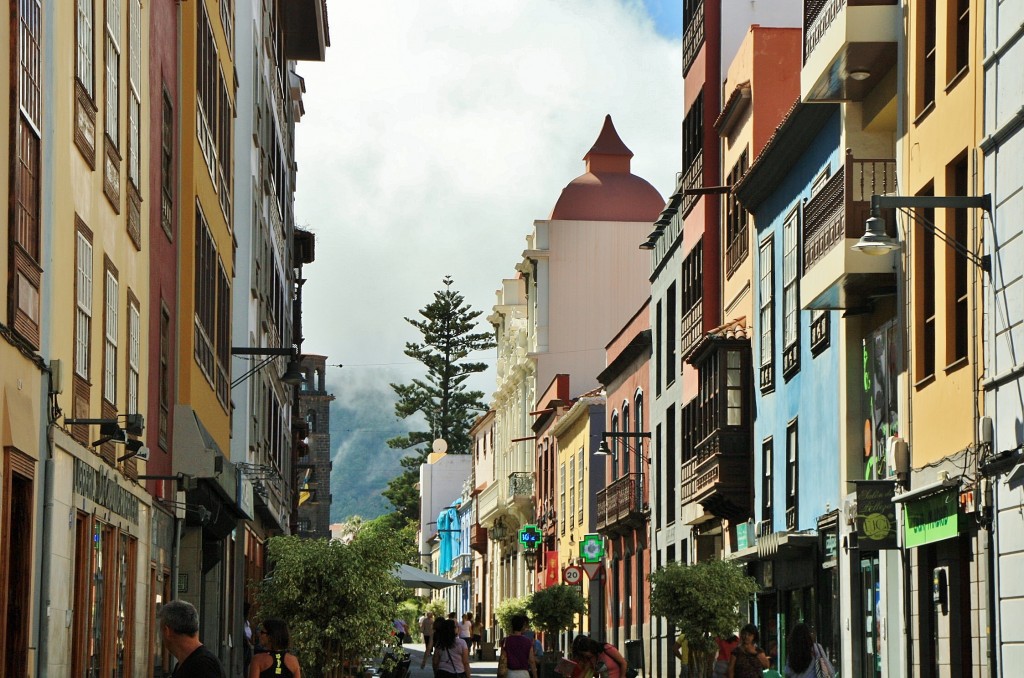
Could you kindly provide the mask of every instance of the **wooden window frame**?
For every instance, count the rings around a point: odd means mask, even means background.
[[[734,193],[730,190],[723,201],[724,217],[726,232],[726,278],[731,277],[739,267],[748,258],[750,248],[749,239],[749,214]],[[730,171],[726,183],[730,187],[735,185],[746,173],[749,167],[748,150],[745,148]]]
[[[116,214],[120,214],[120,169],[122,158],[120,148],[120,132],[121,114],[120,109],[122,53],[122,34],[120,7],[121,0],[106,0],[104,11],[104,150],[103,186],[104,193]]]
[[[31,545],[33,541],[35,478],[36,461],[16,447],[6,445],[3,449],[2,489],[0,487],[0,532],[4,537],[0,542],[0,609],[6,611],[0,617],[0,672],[7,676],[23,674],[28,661],[31,612],[32,565],[33,559]],[[12,623],[16,624],[20,617],[21,623],[13,632],[8,628]],[[19,492],[15,492],[15,476],[18,476]],[[15,647],[8,647],[7,641],[13,637]]]
[[[774,318],[774,235],[769,235],[759,244],[759,261],[758,294],[760,334],[760,387],[763,392],[768,392],[774,389],[774,353],[775,341]]]
[[[774,441],[771,435],[762,440],[761,452],[762,466],[761,511],[761,522],[768,521],[768,525],[774,526]]]
[[[174,110],[174,104],[168,89],[164,85],[162,98],[161,137],[161,170],[160,183],[161,189],[160,224],[169,242],[175,241],[174,198],[175,161],[174,152],[175,147]]]
[[[158,386],[157,396],[158,400],[158,446],[167,451],[170,441],[171,376],[172,372],[171,355],[171,339],[173,332],[172,316],[165,302],[161,301],[160,309]]]
[[[120,283],[118,277],[118,271],[109,258],[105,254],[104,261],[104,273],[103,296],[104,301],[103,314],[104,339],[103,348],[103,369],[101,383],[101,394],[103,402],[112,407],[116,412],[117,404],[117,398],[119,334]],[[113,298],[110,297],[113,290]]]
[[[800,302],[799,298],[800,264],[801,222],[799,205],[795,205],[787,214],[783,226],[783,377],[788,378],[799,371],[800,343]]]
[[[946,353],[945,358],[947,372],[966,363],[969,358],[971,328],[970,271],[969,260],[957,250],[970,251],[968,210],[964,209],[946,209],[945,214],[945,245],[945,260],[946,282],[944,286],[946,302]],[[963,151],[946,169],[947,195],[969,195],[969,167],[967,151]]]
[[[96,104],[96,56],[95,41],[96,19],[96,0],[75,0],[75,84],[74,139],[76,145],[90,169],[94,170],[96,166],[96,116],[98,111]]]
[[[796,417],[787,423],[786,432],[786,496],[787,530],[796,530],[798,526],[799,496],[799,466],[798,423]]]
[[[935,377],[936,370],[937,336],[937,284],[941,282],[937,280],[936,259],[937,240],[933,229],[925,227],[924,223],[935,224],[935,210],[931,208],[917,208],[917,216],[911,225],[914,230],[913,247],[914,270],[912,276],[915,297],[914,324],[915,384],[920,387]],[[930,183],[916,195],[923,196],[934,195],[934,184]]]

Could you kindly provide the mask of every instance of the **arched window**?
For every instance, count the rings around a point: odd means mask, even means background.
[[[617,478],[617,466],[614,462],[614,459],[617,458],[619,447],[619,438],[613,435],[610,439],[612,458],[613,458],[611,478],[613,480]],[[617,411],[613,411],[611,419],[611,433],[614,434],[619,432],[619,415]]]
[[[624,474],[629,474],[632,463],[632,458],[635,453],[635,439],[626,436],[623,440],[623,449],[624,453],[620,458],[621,466]],[[630,405],[628,401],[624,400],[622,404],[622,427],[623,433],[630,433],[631,429],[630,422]]]
[[[634,430],[639,433],[644,431],[643,408],[643,392],[638,389],[635,394],[634,399]],[[638,449],[642,452],[639,456],[642,459],[649,458],[643,454],[644,446],[643,444],[645,439],[638,437],[637,442]],[[642,472],[642,469],[638,468],[637,473]]]

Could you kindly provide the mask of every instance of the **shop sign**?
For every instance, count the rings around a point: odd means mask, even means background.
[[[863,551],[870,551],[897,548],[897,532],[896,509],[892,501],[895,490],[895,481],[889,480],[856,481],[857,510],[856,523],[859,548]]]
[[[752,521],[747,521],[736,525],[736,533],[737,537],[736,550],[740,551],[755,545],[754,525]]]
[[[836,530],[833,529],[820,534],[822,558],[821,568],[832,568],[837,565],[838,557],[838,535]]]
[[[954,492],[948,491],[913,502],[909,502],[904,505],[904,542],[906,547],[915,547],[955,537],[959,533],[957,496]]]
[[[137,525],[139,521],[139,511],[140,501],[133,493],[119,484],[114,474],[105,467],[95,468],[80,459],[75,458],[73,485],[74,492],[127,519]]]

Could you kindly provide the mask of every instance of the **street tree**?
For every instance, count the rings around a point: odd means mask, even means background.
[[[673,562],[650,574],[651,590],[650,601],[652,614],[666,619],[686,636],[697,678],[709,676],[712,665],[711,659],[717,651],[715,636],[726,638],[746,622],[746,608],[759,587],[754,579],[744,574],[739,566],[727,561],[716,560],[688,564]]]
[[[392,572],[403,550],[398,539],[380,531],[360,532],[348,543],[323,539],[303,539],[293,536],[273,537],[268,541],[267,556],[270,572],[263,581],[253,583],[259,619],[278,618],[288,622],[292,646],[303,667],[303,675],[315,678],[334,675],[338,669],[351,671],[358,668],[362,658],[374,655],[389,637],[399,602],[409,593]]]
[[[527,606],[531,623],[535,628],[545,633],[546,644],[553,642],[561,632],[573,626],[577,615],[584,615],[587,610],[587,603],[575,587],[563,584],[558,584],[537,591],[530,596]]]
[[[383,494],[408,520],[417,520],[419,498],[414,486],[418,479],[418,468],[431,451],[431,442],[438,437],[446,441],[448,453],[467,454],[471,452],[470,428],[476,416],[485,409],[483,391],[469,389],[467,382],[468,378],[485,370],[488,364],[469,360],[473,353],[496,347],[492,332],[477,332],[477,320],[482,312],[473,310],[458,291],[454,290],[451,275],[443,279],[444,288],[435,292],[433,300],[419,311],[419,318],[405,318],[421,335],[421,341],[405,343],[404,354],[423,364],[427,375],[404,384],[389,384],[397,397],[394,413],[400,418],[418,417],[425,423],[422,429],[388,439],[389,448],[413,452],[401,460],[404,472],[391,481]]]

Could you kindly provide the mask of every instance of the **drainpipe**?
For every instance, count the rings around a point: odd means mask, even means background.
[[[49,424],[47,428],[46,458],[43,467],[43,512],[40,533],[40,542],[42,546],[42,553],[40,573],[39,606],[39,630],[37,656],[37,676],[44,678],[48,675],[50,613],[51,598],[50,593],[51,559],[49,552],[52,530],[54,502],[54,476],[55,466],[53,458],[53,425]]]

